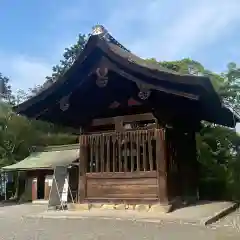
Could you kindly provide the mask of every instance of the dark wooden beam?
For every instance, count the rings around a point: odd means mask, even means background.
[[[144,114],[128,115],[122,116],[110,118],[95,119],[93,120],[91,125],[94,126],[108,125],[115,124],[115,123],[120,121],[120,120],[124,123],[128,123],[140,121],[150,121],[155,119],[155,118],[152,113],[142,113]]]

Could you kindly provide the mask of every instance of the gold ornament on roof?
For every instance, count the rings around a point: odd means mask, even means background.
[[[99,35],[105,33],[106,31],[102,25],[98,25],[94,26],[92,31],[92,35]]]

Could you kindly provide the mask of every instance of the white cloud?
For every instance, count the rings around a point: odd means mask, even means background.
[[[14,91],[21,89],[27,90],[29,88],[33,87],[38,84],[42,84],[44,81],[46,76],[50,74],[51,74],[52,65],[43,61],[39,59],[28,57],[29,56],[17,55],[10,56],[8,55],[0,54],[0,68],[3,75],[8,76],[12,81],[11,83]]]
[[[207,44],[212,43],[220,37],[223,36],[235,26],[240,24],[240,4],[239,0],[198,0],[192,1],[188,0],[168,1],[159,1],[153,1],[147,4],[141,4],[136,7],[133,5],[128,5],[128,9],[124,10],[124,17],[120,18],[123,13],[122,7],[111,14],[107,22],[107,26],[116,31],[123,31],[117,34],[130,43],[128,47],[143,57],[153,57],[166,60],[187,57]],[[134,32],[139,38],[127,39],[126,34],[129,30]],[[141,27],[130,29],[129,28],[133,27],[133,23],[138,23],[143,25]]]
[[[189,0],[148,0],[147,5],[145,0],[119,0],[114,1],[106,0],[106,4],[103,6],[97,3],[88,3],[85,1],[65,7],[60,11],[55,11],[59,13],[54,21],[62,20],[59,25],[61,29],[72,26],[72,34],[65,34],[60,30],[59,35],[54,38],[58,40],[53,47],[58,52],[54,58],[54,62],[41,59],[33,55],[28,56],[14,55],[10,56],[1,54],[0,48],[0,69],[5,75],[9,75],[13,79],[15,88],[22,88],[26,89],[37,84],[43,83],[45,76],[51,73],[52,65],[57,63],[63,50],[66,42],[70,42],[74,43],[75,39],[69,40],[69,36],[74,37],[83,29],[87,29],[91,30],[92,25],[97,23],[104,24],[113,35],[117,39],[128,48],[137,54],[143,57],[155,57],[160,60],[170,60],[186,57],[190,57],[194,52],[199,51],[206,45],[214,42],[230,31],[238,24],[240,25],[240,0],[197,0],[193,1]],[[95,5],[96,9],[91,6]]]
[[[34,53],[26,55],[16,54],[6,54],[5,52],[1,52],[0,48],[0,72],[5,76],[9,77],[11,81],[12,88],[14,92],[20,90],[29,91],[27,90],[34,87],[34,86],[43,84],[46,80],[46,76],[50,76],[52,73],[52,67],[57,64],[58,64],[66,47],[70,46],[77,41],[75,38],[72,42],[64,38],[62,42],[57,42],[52,48],[49,58],[41,58],[35,55]]]

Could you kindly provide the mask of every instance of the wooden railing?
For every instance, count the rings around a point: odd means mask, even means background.
[[[125,201],[130,199],[153,200],[158,200],[162,202],[167,202],[167,184],[165,144],[165,129],[156,129],[127,130],[123,132],[114,132],[87,134],[80,136],[80,162],[79,195],[78,202],[83,202],[87,200],[101,201],[105,199],[113,201]]]
[[[130,172],[151,171],[155,171],[157,167],[156,164],[156,138],[157,132],[162,131],[159,129],[150,129],[146,130],[130,130],[123,132],[115,132],[85,135],[80,135],[80,144],[85,145],[87,149],[87,153],[86,172],[90,173],[97,172]]]

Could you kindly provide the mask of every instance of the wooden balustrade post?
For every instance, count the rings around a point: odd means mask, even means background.
[[[156,129],[156,160],[157,172],[158,180],[159,196],[159,200],[161,204],[165,204],[167,205],[169,203],[168,194],[167,172],[167,158],[165,136],[165,131],[162,129]]]
[[[87,136],[81,135],[79,139],[80,146],[79,161],[79,194],[78,201],[81,203],[83,203],[86,197],[87,183],[86,175],[87,159]]]

